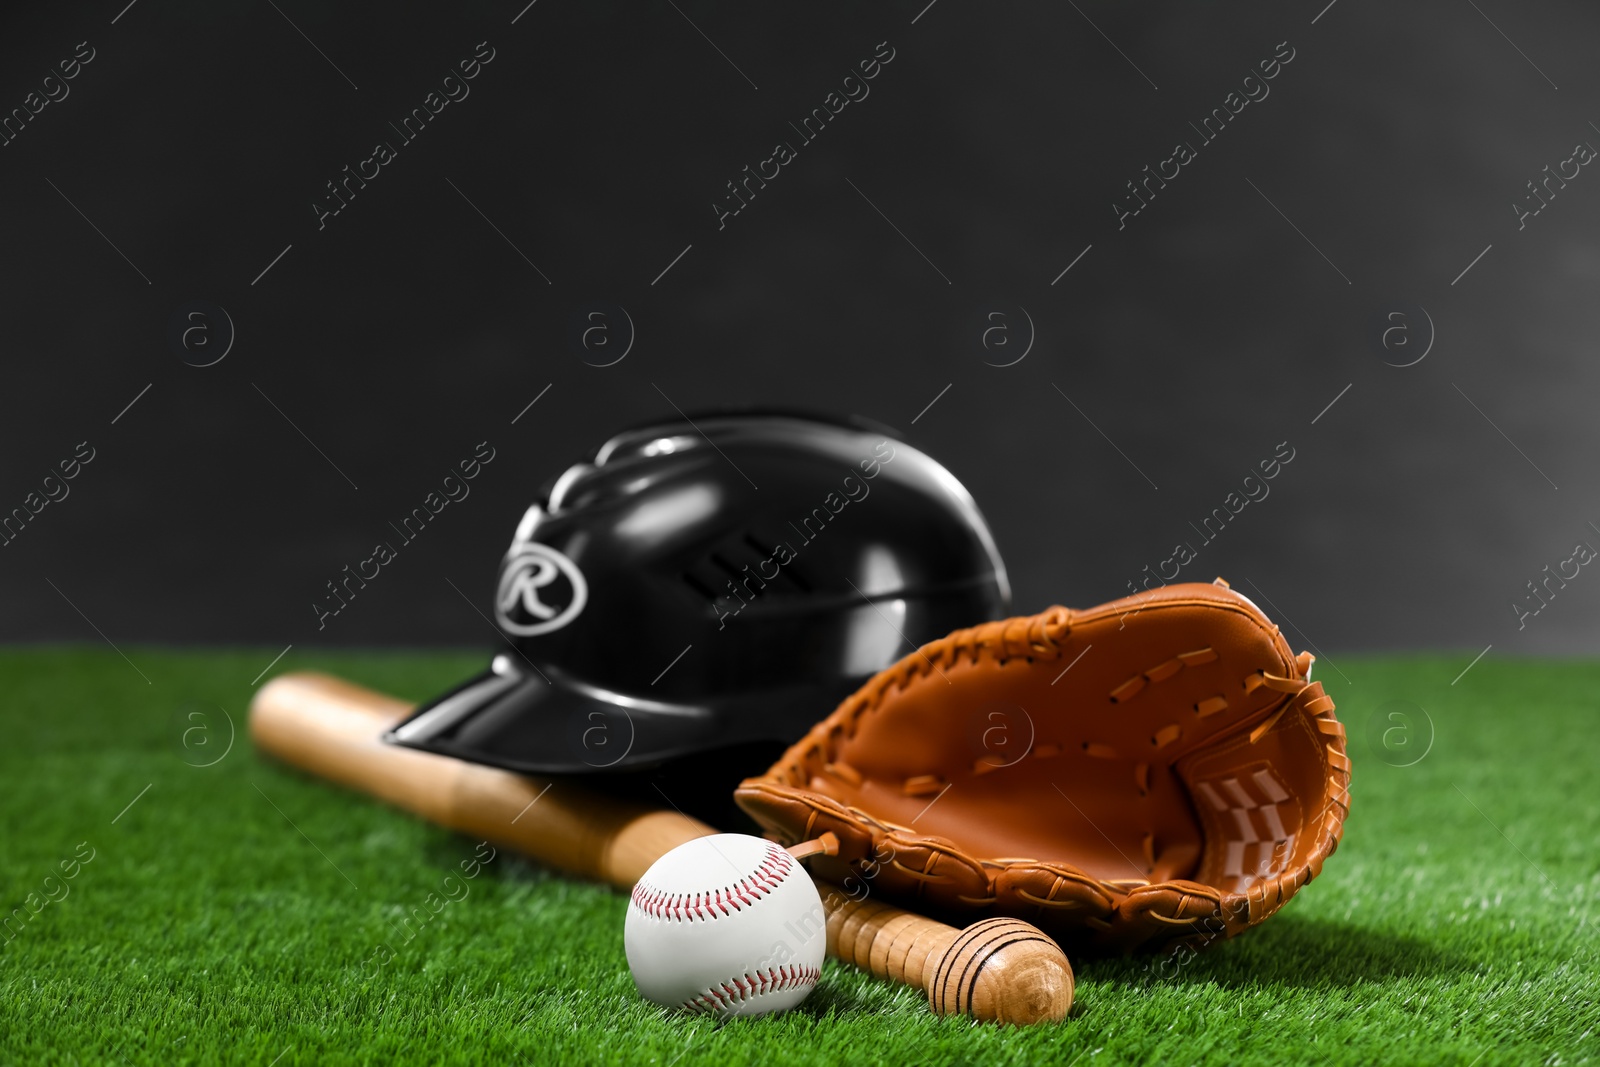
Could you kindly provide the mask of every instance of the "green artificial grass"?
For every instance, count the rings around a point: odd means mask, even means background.
[[[503,852],[407,942],[393,927],[474,856],[474,843],[277,764],[253,751],[243,728],[252,679],[275,652],[184,653],[126,648],[138,671],[111,649],[0,650],[0,915],[24,915],[0,936],[0,1061],[23,1063],[313,1063],[346,1062],[918,1064],[1589,1063],[1600,1048],[1595,966],[1600,810],[1595,733],[1600,663],[1483,660],[1452,686],[1468,657],[1342,659],[1318,666],[1350,732],[1354,801],[1345,841],[1318,879],[1264,926],[1190,958],[1077,960],[1078,1001],[1068,1022],[1018,1030],[931,1016],[918,992],[873,979],[830,960],[817,991],[790,1015],[726,1023],[669,1014],[637,998],[622,953],[623,894],[560,876]],[[273,671],[320,668],[417,700],[477,670],[480,654],[290,654]]]

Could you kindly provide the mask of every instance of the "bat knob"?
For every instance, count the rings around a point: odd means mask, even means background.
[[[1073,1004],[1075,978],[1069,961],[1056,943],[1031,924],[1008,918],[994,918],[974,924],[962,930],[930,971],[925,972],[925,986],[932,1009],[940,1015],[962,1014],[984,1021],[1021,1025],[1064,1020]]]

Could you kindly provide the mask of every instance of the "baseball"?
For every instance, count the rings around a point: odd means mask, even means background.
[[[719,834],[686,842],[657,860],[633,888],[624,931],[626,955],[636,985],[644,998],[665,1006],[720,1015],[755,1015],[785,1011],[801,1003],[818,981],[825,952],[826,918],[819,895],[807,872],[785,850],[766,840],[744,834]]]

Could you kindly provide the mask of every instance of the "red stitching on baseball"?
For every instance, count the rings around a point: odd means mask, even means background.
[[[813,986],[820,979],[821,969],[790,964],[731,978],[732,987],[727,981],[712,987],[684,1002],[680,1008],[691,1011],[725,1011],[758,996],[790,989]]]
[[[708,921],[718,917],[717,911],[726,916],[753,904],[772,892],[787,878],[794,868],[794,861],[788,852],[770,844],[768,853],[750,874],[729,886],[713,891],[699,891],[692,894],[670,894],[641,880],[635,886],[631,894],[632,903],[646,914],[658,919],[670,919],[678,921]]]

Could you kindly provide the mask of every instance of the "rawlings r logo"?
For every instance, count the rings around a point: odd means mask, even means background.
[[[562,553],[542,544],[528,543],[517,550],[503,570],[496,598],[496,618],[504,630],[518,636],[535,636],[556,630],[564,626],[581,612],[587,601],[586,583],[577,566]],[[561,582],[563,576],[570,590],[565,605],[560,604]]]

